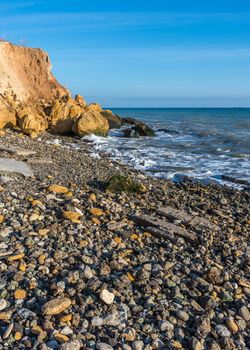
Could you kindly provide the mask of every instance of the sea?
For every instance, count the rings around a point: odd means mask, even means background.
[[[115,108],[113,112],[122,117],[132,117],[147,123],[156,133],[156,137],[125,138],[121,129],[111,130],[107,138],[94,136],[89,137],[93,142],[95,151],[109,153],[112,159],[122,161],[127,164],[154,177],[166,178],[176,182],[182,181],[186,178],[205,183],[217,183],[223,185],[242,188],[250,186],[250,108]]]

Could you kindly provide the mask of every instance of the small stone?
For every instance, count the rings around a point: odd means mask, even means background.
[[[7,301],[4,299],[0,299],[0,311],[4,310],[7,306]]]
[[[99,350],[113,350],[113,347],[110,345],[106,343],[100,342],[98,344],[97,342],[96,349]]]
[[[56,333],[58,334],[55,334],[55,339],[61,344],[65,343],[69,341],[69,338],[65,335],[60,333]]]
[[[115,295],[107,290],[108,289],[103,289],[100,293],[100,297],[105,303],[109,305],[113,303]]]
[[[14,261],[22,259],[25,255],[24,253],[19,253],[21,254],[13,255],[10,256],[6,259],[11,262],[12,261]]]
[[[2,215],[0,215],[0,222],[1,224],[4,220],[6,218]]]
[[[18,289],[20,290],[16,290],[14,293],[15,300],[16,299],[20,299],[22,300],[26,298],[26,291],[24,290]]]
[[[49,232],[51,230],[44,228],[46,229],[39,229],[38,231],[38,235],[41,236],[46,236]]]
[[[3,335],[3,339],[7,339],[10,335],[13,329],[14,325],[14,323],[11,323],[7,328],[4,333]]]
[[[22,338],[22,334],[20,332],[16,332],[14,336],[14,338],[17,342],[18,341]]]
[[[69,307],[70,307],[71,303],[71,300],[68,298],[58,298],[47,302],[47,303],[43,305],[42,310],[45,315],[54,315],[58,314],[62,312]]]
[[[201,350],[203,349],[203,345],[202,344],[198,339],[194,337],[192,340],[191,344],[192,348],[192,350]]]
[[[65,323],[70,322],[72,319],[72,315],[70,314],[68,315],[64,315],[61,317],[60,318],[60,322]]]
[[[61,350],[80,350],[81,346],[81,343],[77,340],[73,340],[75,341],[71,341],[66,343],[61,346]]]
[[[247,307],[245,306],[244,306],[240,308],[239,312],[240,316],[247,322],[250,321],[250,313]]]
[[[215,328],[215,329],[219,336],[224,337],[230,337],[231,335],[231,334],[227,327],[226,327],[222,325],[217,325]]]
[[[9,310],[7,311],[0,312],[0,320],[7,321],[9,321],[11,319],[12,315],[13,312]]]
[[[179,310],[176,312],[176,316],[181,320],[185,322],[189,320],[189,316],[188,313],[184,312],[186,311]]]
[[[57,193],[65,194],[65,193],[69,192],[69,189],[66,187],[54,184],[52,185],[50,185],[47,190],[50,192]]]
[[[235,333],[238,332],[239,328],[237,324],[232,317],[229,317],[226,321],[228,327],[231,331],[231,332]]]
[[[132,344],[132,346],[133,350],[143,350],[144,346],[144,345],[143,341],[141,341],[137,340],[139,341],[134,341]]]
[[[95,194],[93,193],[89,195],[88,200],[91,201],[96,202],[96,198],[97,199]]]
[[[80,220],[79,220],[82,216],[83,215],[77,212],[71,211],[65,211],[63,214],[64,218],[71,221],[71,222],[76,223],[80,223]]]
[[[98,208],[91,208],[90,211],[91,214],[95,216],[102,216],[104,214],[103,210],[102,210]]]
[[[33,327],[32,326],[31,332],[32,334],[37,335],[38,335],[43,332],[43,329],[39,326],[38,325]]]
[[[35,213],[33,213],[29,218],[29,220],[30,222],[35,221],[37,221],[39,217],[39,215]]]

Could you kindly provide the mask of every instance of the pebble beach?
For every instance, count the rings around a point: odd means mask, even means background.
[[[250,349],[250,252],[249,248],[250,218],[249,210],[250,196],[249,190],[237,190],[221,186],[196,184],[190,182],[176,184],[168,180],[153,178],[111,159],[108,154],[94,155],[91,143],[81,141],[78,137],[54,136],[46,132],[34,139],[9,129],[0,137],[0,157],[24,162],[32,172],[30,177],[2,171],[0,187],[0,349],[78,350],[83,349],[116,350],[191,349],[195,350]],[[136,193],[106,190],[108,181],[114,175],[126,176],[141,184],[143,191]]]

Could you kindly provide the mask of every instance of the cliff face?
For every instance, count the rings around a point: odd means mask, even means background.
[[[68,90],[60,85],[52,74],[51,71],[51,64],[48,56],[46,52],[40,49],[28,48],[14,45],[7,42],[0,42],[0,94],[16,95],[17,100],[28,103],[39,99],[43,99],[46,101],[51,101],[59,97],[68,93]]]

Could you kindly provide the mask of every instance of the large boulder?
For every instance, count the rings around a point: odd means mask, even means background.
[[[67,134],[72,132],[72,128],[75,121],[84,111],[84,107],[81,104],[84,102],[78,97],[79,102],[69,97],[60,100],[56,100],[53,104],[49,115],[50,131],[56,134]]]
[[[109,126],[108,121],[98,112],[89,110],[84,113],[78,118],[75,121],[73,125],[73,130],[77,135],[81,137],[90,134],[94,134],[100,136],[107,136],[109,130]]]
[[[43,115],[41,115],[27,107],[26,107],[19,109],[17,112],[17,123],[19,128],[25,133],[31,136],[31,137],[35,137],[42,132],[44,132],[48,127],[48,123],[46,117]]]
[[[92,103],[87,106],[88,110],[97,112],[101,113],[103,110],[100,104],[96,103]]]
[[[16,126],[16,118],[15,111],[14,106],[15,108],[15,103],[12,97],[7,95],[8,96],[0,96],[0,129],[7,128],[11,128]]]
[[[110,129],[117,128],[118,128],[122,125],[122,121],[120,117],[118,115],[112,114],[114,113],[110,110],[103,110],[101,113],[104,118],[106,118],[109,124]]]

